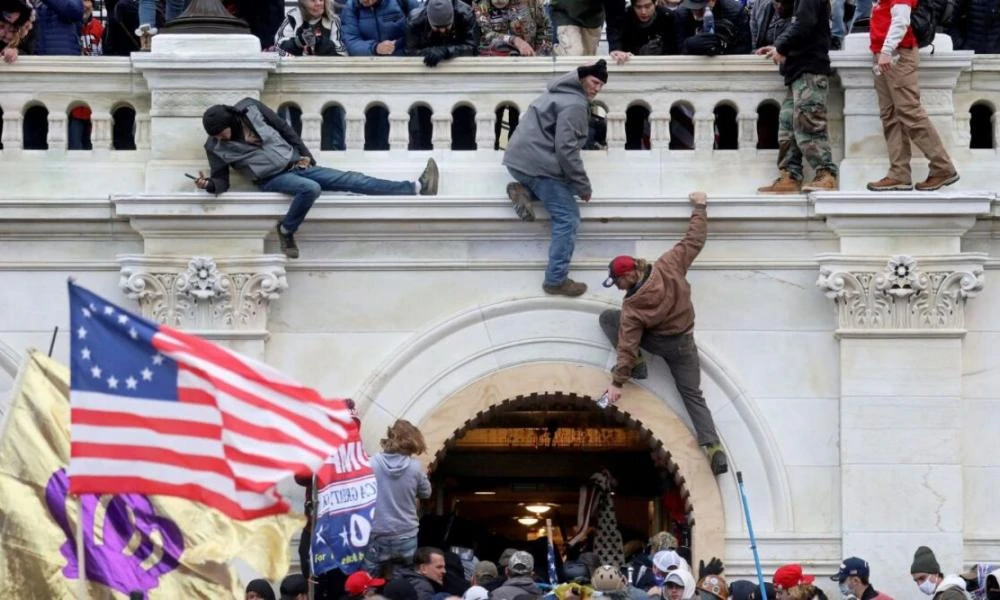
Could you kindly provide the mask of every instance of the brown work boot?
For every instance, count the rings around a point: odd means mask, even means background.
[[[535,220],[535,216],[534,209],[532,205],[532,193],[527,187],[518,182],[510,182],[506,188],[507,194],[517,215],[522,221],[531,222]]]
[[[757,188],[758,193],[769,194],[793,194],[801,192],[801,182],[792,177],[790,173],[786,170],[782,170],[779,177],[770,185]]]
[[[576,297],[584,294],[587,290],[586,283],[576,282],[568,278],[557,285],[547,285],[543,284],[543,291],[548,294],[553,295],[562,295],[570,297]]]
[[[897,180],[887,176],[876,182],[869,182],[866,187],[870,191],[880,192],[883,191],[909,191],[913,189],[913,185],[910,183]]]
[[[960,177],[957,172],[949,174],[928,176],[928,178],[923,181],[918,183],[914,186],[917,191],[936,191],[946,186],[951,185],[959,181]]]
[[[817,172],[816,176],[813,181],[802,188],[802,192],[829,191],[836,191],[838,187],[837,177],[828,170],[824,169]]]

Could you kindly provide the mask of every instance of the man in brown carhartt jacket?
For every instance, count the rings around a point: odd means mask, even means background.
[[[614,286],[627,292],[621,310],[606,310],[600,316],[600,326],[617,349],[617,361],[613,371],[612,384],[605,393],[613,404],[620,398],[623,384],[630,378],[642,379],[646,377],[647,368],[640,355],[640,347],[663,358],[669,367],[695,428],[699,444],[705,447],[716,476],[728,470],[727,460],[719,442],[712,417],[700,388],[700,363],[693,335],[694,315],[690,286],[685,277],[688,269],[704,245],[707,234],[706,193],[695,192],[688,196],[694,208],[687,232],[682,240],[653,263],[627,256],[618,256],[609,263],[609,276],[604,283],[604,287]]]

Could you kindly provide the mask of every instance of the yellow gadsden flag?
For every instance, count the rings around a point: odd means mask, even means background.
[[[174,498],[127,494],[83,497],[83,533],[89,598],[96,599],[126,599],[130,591],[142,591],[149,600],[243,598],[240,582],[228,563],[237,556],[265,578],[275,581],[287,571],[291,536],[304,525],[301,517],[283,516],[236,522],[200,504]],[[68,368],[34,351],[21,369],[0,439],[0,598],[51,600],[77,598],[79,589],[76,538],[80,514],[79,501],[67,494],[70,416]]]

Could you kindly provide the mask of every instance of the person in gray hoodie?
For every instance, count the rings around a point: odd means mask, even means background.
[[[417,535],[419,526],[418,501],[431,497],[431,485],[421,463],[413,457],[426,451],[426,444],[420,431],[410,421],[398,420],[387,430],[387,436],[380,441],[382,452],[372,457],[371,462],[377,484],[377,498],[369,542],[365,555],[365,569],[372,574],[378,566],[391,560],[401,560],[410,563],[417,548]]]
[[[545,93],[530,105],[510,139],[502,162],[516,181],[507,185],[507,193],[519,217],[525,221],[534,221],[533,200],[540,200],[550,215],[552,229],[548,263],[542,288],[546,293],[574,297],[586,293],[587,285],[567,278],[581,215],[574,196],[588,203],[591,198],[592,189],[580,152],[587,140],[589,127],[590,104],[608,80],[606,61],[600,60],[593,65],[582,66],[550,82]]]

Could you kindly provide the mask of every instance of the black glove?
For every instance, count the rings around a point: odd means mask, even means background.
[[[703,559],[699,561],[699,567],[698,576],[699,580],[708,575],[721,575],[725,569],[723,563],[718,557],[712,557],[707,566]]]
[[[445,58],[443,49],[439,48],[433,48],[426,53],[423,60],[424,64],[429,67],[434,67]]]

